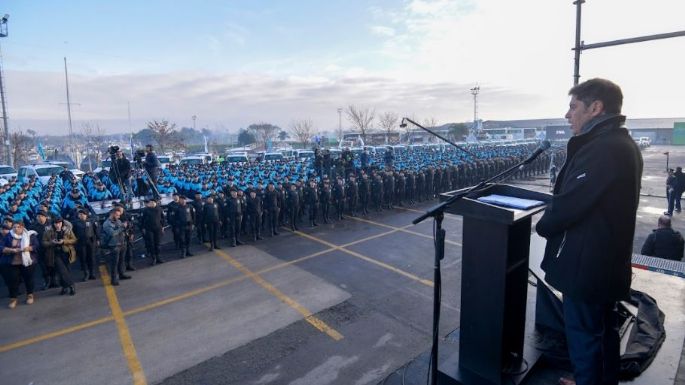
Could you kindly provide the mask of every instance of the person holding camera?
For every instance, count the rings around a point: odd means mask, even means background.
[[[76,251],[74,247],[76,242],[76,238],[71,228],[65,228],[62,217],[57,217],[53,220],[53,224],[45,230],[42,240],[42,245],[45,250],[45,255],[49,265],[54,265],[58,274],[62,288],[60,295],[68,294],[74,296],[75,292],[74,282],[71,277],[69,267],[76,259]]]
[[[161,166],[161,164],[153,150],[153,146],[147,143],[146,147],[144,160],[143,165],[145,169],[149,175],[151,180],[149,181],[152,183],[156,183],[158,178],[159,172],[158,172]]]
[[[130,196],[131,190],[130,178],[131,174],[131,164],[121,149],[117,146],[113,146],[109,148],[113,159],[109,174],[110,179],[115,183],[116,183],[121,190],[122,199],[125,199]]]
[[[110,251],[109,267],[111,278],[111,284],[118,287],[120,279],[130,279],[131,277],[125,274],[124,267],[124,262],[126,251],[126,229],[120,219],[123,213],[123,208],[117,206],[112,209],[108,218],[103,225],[103,235],[102,246]]]

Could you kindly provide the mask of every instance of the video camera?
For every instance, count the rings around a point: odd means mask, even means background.
[[[134,161],[139,165],[141,165],[146,155],[145,150],[143,149],[137,149],[134,155]]]
[[[116,154],[119,150],[120,149],[119,146],[113,145],[114,146],[110,146],[108,151],[111,156],[117,155]]]

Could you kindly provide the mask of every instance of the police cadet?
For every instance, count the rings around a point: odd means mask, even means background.
[[[409,170],[406,175],[406,199],[409,205],[413,205],[415,203],[416,189],[416,179],[415,175],[413,171]]]
[[[403,172],[398,172],[400,173],[395,173],[397,183],[396,184],[396,196],[395,200],[398,206],[403,207],[403,201],[405,197],[406,189],[406,179]]]
[[[345,205],[345,195],[346,197],[345,190],[344,181],[342,177],[338,176],[334,187],[333,192],[334,203],[336,211],[335,216],[336,214],[336,219],[340,220],[344,219],[343,213]]]
[[[370,181],[366,172],[362,172],[362,176],[361,180],[359,184],[359,199],[361,206],[361,211],[363,215],[369,215],[368,206],[371,194],[371,185]]]
[[[217,237],[221,224],[220,208],[218,203],[214,202],[214,198],[210,195],[206,200],[203,209],[203,213],[202,217],[204,221],[206,234],[210,244],[209,251],[220,248],[217,244]]]
[[[383,190],[385,194],[385,205],[387,209],[392,209],[394,200],[395,188],[395,180],[392,171],[388,171],[384,173],[383,186]]]
[[[382,202],[384,193],[383,190],[383,182],[379,173],[373,172],[373,178],[371,187],[372,189],[372,197],[374,206],[376,211],[378,212],[382,211]]]
[[[176,221],[175,216],[178,210],[180,198],[178,193],[174,192],[172,195],[172,201],[167,205],[166,210],[166,219],[171,228],[175,247],[177,249],[181,247],[181,238],[179,232],[179,228]]]
[[[358,205],[358,201],[359,189],[358,184],[354,175],[355,174],[350,174],[349,179],[347,184],[346,193],[349,211],[349,212],[352,217],[356,217],[356,212]]]
[[[309,221],[311,227],[318,226],[316,219],[318,211],[319,201],[319,194],[315,179],[310,179],[309,184],[304,193],[305,199],[305,203],[308,207]]]
[[[161,264],[165,262],[160,256],[160,242],[163,231],[163,216],[162,209],[155,200],[150,199],[145,202],[145,207],[142,211],[141,228],[145,242],[146,250],[151,259],[151,265]]]
[[[181,258],[185,258],[187,256],[193,256],[189,250],[193,227],[195,225],[196,219],[194,207],[186,202],[186,198],[182,196],[179,196],[178,206],[174,215],[175,225],[179,233],[179,246],[181,250]]]
[[[256,191],[252,190],[248,199],[247,200],[247,212],[249,219],[249,224],[251,231],[252,236],[254,241],[261,240],[263,239],[260,232],[261,230],[261,217],[263,213],[262,202]]]
[[[214,201],[218,206],[219,210],[219,214],[221,221],[221,225],[218,230],[218,232],[222,239],[225,239],[228,231],[228,224],[225,217],[226,211],[226,196],[223,190],[220,190],[217,195],[214,199]]]
[[[204,210],[204,202],[202,199],[202,194],[199,192],[195,192],[194,197],[192,204],[196,214],[196,222],[195,222],[197,234],[198,242],[200,244],[204,243],[206,239],[205,234],[203,214]]]
[[[287,193],[284,187],[280,182],[276,186],[277,197],[278,201],[279,212],[278,225],[281,226],[285,225],[286,210],[285,209],[286,205],[285,203],[286,193]]]
[[[230,246],[233,247],[243,244],[240,239],[241,226],[244,208],[242,199],[238,197],[238,191],[234,189],[230,191],[230,197],[227,202],[227,210],[230,223],[229,236]]]
[[[279,234],[278,230],[280,209],[281,208],[280,203],[279,193],[274,186],[273,182],[268,182],[267,190],[264,194],[264,208],[266,212],[267,216],[268,226],[269,232],[271,236],[277,235]]]
[[[300,202],[296,184],[291,184],[290,189],[287,196],[288,220],[292,231],[299,230],[297,225]]]
[[[421,202],[426,199],[425,194],[425,180],[426,182],[425,175],[423,171],[424,170],[419,170],[419,171],[416,178],[416,196],[418,201]]]
[[[328,224],[330,221],[329,215],[332,192],[329,181],[326,177],[323,181],[322,187],[320,189],[320,205],[323,219],[323,223]]]
[[[98,236],[98,226],[97,222],[90,219],[88,211],[81,208],[78,212],[78,217],[73,223],[73,227],[74,233],[77,239],[76,248],[77,257],[80,261],[81,267],[83,274],[83,281],[95,279],[95,275],[94,270],[96,266],[95,257],[97,248]]]

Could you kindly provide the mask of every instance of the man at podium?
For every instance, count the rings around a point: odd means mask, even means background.
[[[553,191],[553,197],[535,228],[547,241],[542,267],[546,274],[546,281],[563,293],[563,305],[566,337],[570,357],[574,367],[575,383],[581,385],[618,384],[620,345],[617,322],[613,311],[617,301],[629,298],[631,279],[631,256],[643,163],[639,149],[624,126],[625,118],[621,113],[623,95],[619,86],[608,80],[596,78],[577,85],[568,92],[571,97],[567,116],[573,136],[567,144],[567,158],[558,175]],[[560,384],[574,384],[573,380],[562,378]]]

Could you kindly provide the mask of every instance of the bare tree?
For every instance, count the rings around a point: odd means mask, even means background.
[[[302,119],[291,122],[290,130],[293,134],[304,147],[309,142],[312,136],[313,132],[313,124],[311,119]]]
[[[274,139],[277,135],[280,130],[280,127],[273,125],[269,123],[262,122],[257,124],[251,124],[247,129],[253,133],[258,143],[266,149],[268,142]]]
[[[10,149],[14,167],[18,167],[20,165],[25,164],[28,160],[28,153],[32,148],[34,144],[33,138],[23,133],[24,132],[20,130],[10,133]]]
[[[368,107],[363,108],[350,105],[345,111],[347,118],[355,129],[359,131],[363,139],[366,143],[366,135],[368,131],[372,128],[373,121],[375,117],[375,110]]]
[[[155,120],[147,122],[147,127],[152,131],[152,135],[158,145],[160,153],[164,153],[166,148],[174,147],[178,145],[178,141],[175,123],[170,123],[167,119],[163,119],[160,121]]]
[[[392,132],[396,131],[399,118],[398,114],[393,112],[385,112],[379,116],[379,122],[381,129],[385,132],[386,136],[386,145],[388,142],[389,137]]]
[[[430,117],[425,119],[424,118],[423,125],[428,128],[432,129],[438,126],[438,122],[436,118],[434,117]],[[436,137],[432,136],[429,137],[429,141],[436,141]]]

